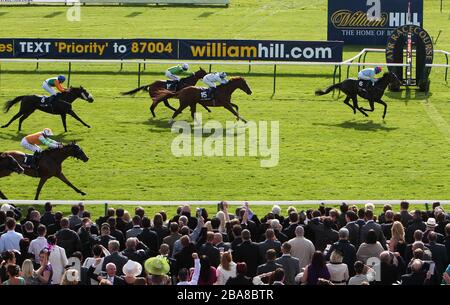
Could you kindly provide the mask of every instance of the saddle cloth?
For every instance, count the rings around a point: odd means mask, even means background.
[[[175,80],[167,80],[166,83],[166,89],[172,91],[178,91],[179,85],[180,82]]]
[[[39,159],[38,154],[33,155],[29,154],[25,154],[24,162],[24,166],[25,165],[29,167],[32,167],[37,168],[37,163]]]
[[[213,90],[210,88],[201,88],[200,95],[200,100],[204,101],[208,101],[213,99],[214,98],[213,94]]]
[[[56,100],[56,96],[40,96],[41,100],[41,105],[45,107],[52,106],[53,106]]]

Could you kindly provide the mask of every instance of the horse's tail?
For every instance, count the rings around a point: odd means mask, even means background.
[[[121,93],[123,95],[133,95],[140,91],[145,91],[143,90],[148,91],[150,86],[151,85],[145,85],[134,89],[130,91]]]
[[[19,96],[17,97],[12,100],[7,101],[4,106],[4,109],[3,109],[5,113],[7,113],[13,105],[14,105],[23,99],[26,96]]]
[[[162,89],[157,91],[155,96],[154,99],[157,103],[158,102],[171,98],[175,97],[176,99],[178,96],[178,92],[174,92],[164,89]]]
[[[324,95],[327,94],[333,90],[336,89],[340,88],[341,83],[336,83],[338,84],[333,84],[335,85],[330,86],[324,90],[321,90],[319,89],[315,91],[315,95],[318,96]]]

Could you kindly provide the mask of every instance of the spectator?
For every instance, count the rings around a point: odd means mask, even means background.
[[[225,285],[229,278],[236,277],[236,263],[232,261],[232,256],[231,252],[227,251],[226,251],[222,254],[221,259],[221,264],[218,266],[217,271],[217,285]]]
[[[400,213],[402,225],[405,227],[407,227],[410,221],[414,220],[413,216],[410,215],[408,211],[409,207],[409,203],[405,201],[402,201],[400,205]]]
[[[141,233],[138,234],[137,237],[149,250],[149,255],[152,256],[156,256],[158,253],[159,244],[158,242],[158,238],[157,234],[153,231],[151,229],[151,224],[150,219],[144,216],[142,219],[142,229]]]
[[[120,246],[119,242],[115,240],[111,240],[108,245],[108,249],[110,253],[110,255],[106,256],[103,261],[102,266],[102,270],[107,272],[106,267],[109,263],[113,263],[114,267],[114,276],[117,272],[118,275],[122,275],[122,269],[128,260],[129,259],[120,253],[119,254]]]
[[[294,238],[295,236],[295,230],[296,228],[299,224],[299,220],[298,213],[293,211],[289,214],[289,224],[283,231],[284,234],[290,239]]]
[[[405,237],[406,241],[408,244],[412,244],[414,240],[413,239],[414,231],[419,230],[423,232],[426,230],[426,225],[423,221],[421,215],[421,211],[419,210],[415,210],[411,220],[405,225],[403,221],[402,222],[403,226],[406,228]]]
[[[115,224],[116,229],[122,232],[124,236],[126,232],[128,224],[124,219],[124,213],[125,213],[124,209],[120,208],[119,208],[115,211],[116,213],[116,226]]]
[[[346,213],[349,211],[349,207],[344,201],[340,206],[340,213],[338,217],[337,223],[338,223],[339,228],[345,227],[345,226],[347,223]]]
[[[330,257],[330,261],[331,262],[326,265],[330,274],[330,281],[335,285],[346,285],[346,284],[349,279],[349,273],[347,264],[343,263],[343,257],[341,253],[337,250],[335,250],[331,253]]]
[[[315,250],[315,248],[312,242],[304,237],[304,228],[301,226],[297,226],[295,233],[296,233],[296,237],[288,241],[291,246],[291,255],[299,260],[299,268],[301,269],[305,267],[311,263]]]
[[[15,231],[16,226],[16,222],[14,218],[8,217],[5,224],[6,232],[4,233],[0,236],[0,253],[2,253],[6,251],[11,251],[13,250],[20,251],[20,244],[19,246],[20,241],[23,237],[23,235]]]
[[[270,226],[274,231],[275,236],[277,240],[281,243],[287,242],[289,239],[285,234],[281,232],[282,226],[279,221],[278,219],[274,219],[270,221]]]
[[[285,271],[282,269],[284,268],[278,268],[273,272],[272,281],[272,285],[284,285],[285,277]]]
[[[363,262],[364,263],[366,263],[368,258],[375,257],[379,258],[379,256],[384,250],[379,241],[377,241],[377,235],[374,230],[370,229],[367,233],[365,242],[361,244],[356,254],[357,255],[357,259]]]
[[[9,265],[16,265],[16,255],[14,251],[9,250],[2,253],[2,262],[0,259],[0,283],[1,283],[9,279],[7,269]]]
[[[391,238],[391,230],[394,220],[393,221],[394,215],[394,214],[392,210],[388,210],[383,214],[384,222],[382,223],[380,222],[384,236],[385,236],[386,240],[390,240]]]
[[[341,228],[339,231],[339,241],[332,244],[328,252],[327,251],[326,259],[329,260],[332,252],[337,251],[342,254],[343,258],[343,263],[347,265],[348,271],[350,276],[354,275],[353,267],[356,260],[356,250],[354,246],[349,242],[348,238],[349,236],[349,232],[347,228]]]
[[[273,249],[268,249],[265,256],[266,258],[266,263],[262,264],[257,267],[257,275],[260,275],[264,273],[274,272],[277,268],[283,268],[283,266],[282,265],[275,262],[276,258],[277,255],[275,250]]]
[[[249,230],[246,229],[242,231],[242,243],[235,248],[234,256],[235,262],[245,262],[247,267],[247,276],[252,277],[256,275],[257,268],[259,264],[259,258],[258,245],[251,240],[251,234]]]
[[[49,251],[49,256],[48,260],[52,268],[52,279],[51,277],[52,284],[60,284],[61,279],[66,267],[68,264],[68,260],[66,254],[65,249],[57,245],[57,239],[54,235],[50,235],[47,239],[48,247]],[[48,248],[44,248],[45,251]]]
[[[96,261],[98,261],[98,264],[96,264],[94,270],[91,272],[94,274],[96,279],[94,279],[90,278],[91,285],[95,285],[98,284],[98,280],[96,280],[101,273],[102,271],[102,266],[104,258],[104,256],[106,256],[110,255],[109,251],[105,248],[103,246],[96,244],[98,245],[94,245],[92,250],[94,257],[87,257],[83,264],[83,267],[88,269],[92,266],[93,266]]]
[[[201,264],[200,272],[197,285],[213,285],[217,280],[217,271],[215,267],[210,264],[209,259],[206,255],[202,255],[200,258],[200,266]],[[195,270],[191,270],[192,277],[193,277]]]
[[[281,248],[282,253],[281,257],[276,259],[275,261],[276,263],[281,265],[284,271],[284,280],[286,285],[294,285],[295,283],[295,277],[299,272],[300,274],[300,263],[298,258],[294,257],[291,256],[291,246],[288,242],[284,242]]]
[[[29,258],[22,263],[22,272],[21,274],[25,281],[25,285],[37,285],[39,284],[39,280],[37,279],[37,275],[35,271],[33,265],[33,263]]]
[[[144,244],[140,243],[138,239],[134,237],[131,237],[127,239],[126,244],[126,248],[123,252],[122,250],[122,255],[129,259],[137,262],[141,264],[143,264],[145,260],[149,257],[148,253],[148,249]],[[143,249],[138,249],[138,244],[141,248],[146,247]]]
[[[123,233],[121,230],[117,229],[116,224],[117,223],[115,218],[111,217],[109,219],[108,217],[107,223],[109,226],[110,231],[109,235],[113,236],[119,243],[120,247],[120,251],[121,250],[125,249],[125,238]],[[107,244],[103,246],[106,248],[108,247]]]
[[[176,260],[177,264],[177,271],[178,271],[183,268],[189,269],[194,266],[194,262],[192,256],[193,253],[196,252],[195,246],[191,241],[188,235],[183,235],[180,239],[181,250],[177,253],[175,254],[174,259]]]
[[[193,273],[191,277],[191,280],[189,280],[189,276],[188,269],[184,268],[180,269],[178,273],[178,281],[177,285],[197,285],[198,283],[199,278],[201,269],[201,265],[200,260],[197,253],[192,253],[192,257],[194,260],[194,268]]]
[[[383,251],[380,255],[380,270],[379,274],[380,280],[379,284],[384,285],[391,285],[395,283],[399,280],[399,274],[397,266],[394,265],[394,260],[395,256],[391,253],[388,251]]]
[[[267,229],[265,233],[265,237],[266,237],[265,241],[259,243],[258,246],[259,250],[260,260],[262,263],[266,262],[266,256],[267,250],[271,249],[275,250],[277,256],[280,254],[281,250],[281,244],[280,242],[276,240],[275,234],[273,229]]]
[[[19,276],[20,268],[19,266],[14,264],[11,264],[7,266],[7,268],[8,280],[7,280],[1,284],[4,285],[24,285],[26,284],[25,279]]]
[[[80,216],[79,217],[80,209],[79,205],[73,205],[71,209],[71,211],[72,215],[68,217],[69,223],[69,228],[72,230],[76,231],[81,225],[82,220]]]
[[[402,223],[398,221],[396,221],[392,224],[391,228],[391,232],[389,235],[391,236],[389,242],[389,251],[394,252],[398,252],[403,258],[406,250],[405,233]]]
[[[165,258],[161,256],[156,256],[158,257],[153,257],[148,259],[145,263],[145,269],[148,275],[147,278],[149,285],[171,285],[171,280],[167,275],[170,270],[170,266]],[[191,255],[192,261],[194,256]]]
[[[401,284],[404,285],[421,285],[428,284],[429,282],[429,276],[423,269],[423,262],[419,259],[414,259],[411,265],[411,273],[403,275],[401,278]]]
[[[447,224],[445,228],[445,237],[444,244],[446,248],[447,252],[447,256],[450,261],[450,224]]]
[[[86,217],[82,219],[82,220],[80,228],[79,228],[77,233],[79,237],[81,245],[81,252],[84,257],[88,257],[88,256],[92,255],[92,245],[96,243],[97,243],[97,241],[91,233],[92,221],[88,218]]]
[[[22,234],[24,238],[27,238],[31,241],[37,238],[37,234],[35,232],[35,228],[33,222],[29,221],[26,221],[23,226],[23,230]]]
[[[174,222],[171,222],[169,226],[170,232],[171,233],[167,236],[163,238],[163,243],[167,244],[170,248],[170,254],[172,253],[173,247],[175,242],[180,239],[182,235],[179,232],[179,227],[178,223]]]
[[[124,279],[126,285],[135,285],[136,280],[139,275],[141,275],[142,271],[142,266],[140,263],[130,260],[128,260],[128,261],[123,267],[122,271],[124,275],[123,279]]]
[[[448,264],[447,250],[444,245],[437,242],[438,233],[431,231],[428,235],[429,244],[426,245],[429,250],[431,251],[432,255],[432,259],[435,264],[435,269],[434,280],[437,285],[442,281],[442,276],[445,271]]]
[[[78,270],[72,268],[65,271],[62,277],[60,285],[78,285],[80,280],[80,276]]]
[[[97,242],[104,247],[107,248],[110,241],[112,240],[116,240],[116,238],[111,235],[110,226],[108,223],[105,223],[101,225],[101,230],[100,228],[101,235],[97,238]]]
[[[361,227],[360,236],[360,241],[363,242],[365,241],[369,231],[373,230],[376,235],[376,237],[378,241],[383,248],[383,249],[387,249],[386,246],[386,240],[382,230],[381,225],[375,222],[373,218],[373,211],[369,210],[366,210],[365,215],[366,224]]]
[[[232,227],[233,242],[232,240],[231,244],[231,248],[234,252],[236,250],[237,246],[239,246],[242,242],[243,241],[241,236],[242,232],[242,228],[240,224],[237,224]]]
[[[45,238],[47,231],[45,225],[40,225],[37,230],[38,234],[38,236],[35,240],[31,241],[28,251],[29,253],[33,255],[33,259],[36,264],[40,263],[39,262],[39,255],[42,249],[46,248],[48,245],[46,237]]]
[[[443,235],[436,232],[435,231],[436,226],[437,226],[435,218],[428,218],[427,222],[426,223],[426,229],[423,236],[423,240],[421,240],[425,243],[429,243],[428,234],[429,236],[430,232],[435,232],[436,236],[436,240],[438,243],[442,243],[444,241],[444,237]]]
[[[247,270],[247,266],[245,262],[238,262],[236,266],[236,277],[230,277],[225,284],[226,285],[232,285],[230,286],[239,285],[253,285],[252,279],[251,278],[246,276],[248,272]]]
[[[55,236],[57,241],[57,245],[65,249],[66,254],[69,258],[76,251],[82,251],[81,243],[80,239],[77,233],[73,230],[69,228],[69,221],[67,218],[63,218],[60,223],[61,229],[57,232]],[[78,210],[78,205],[75,206]],[[78,216],[79,215],[73,215]]]
[[[206,239],[206,243],[200,246],[199,253],[200,255],[208,257],[210,265],[215,268],[219,267],[220,261],[220,252],[218,248],[213,244],[214,238],[214,232],[207,232]]]
[[[120,286],[125,285],[125,281],[119,276],[117,274],[117,268],[115,264],[111,262],[107,262],[109,263],[106,263],[105,268],[106,273],[105,277],[100,276],[96,279],[100,282],[103,280],[108,280],[110,283],[110,285]],[[99,260],[97,260],[89,269],[88,274],[92,274],[94,269],[96,269],[98,264],[100,264]],[[116,245],[119,246],[117,241],[111,241],[118,244]],[[92,279],[96,276],[91,276]],[[122,272],[122,268],[120,271]]]
[[[40,266],[36,272],[39,282],[43,285],[49,285],[52,283],[53,273],[52,265],[49,262],[49,252],[47,249],[43,249],[40,253],[40,262],[39,260]],[[59,281],[56,283],[59,283],[60,279],[59,277]]]
[[[221,233],[214,233],[214,237],[213,244],[222,252],[229,251],[231,247],[230,243],[226,242],[223,241],[223,234]]]
[[[354,211],[351,210],[346,213],[346,219],[347,223],[345,227],[349,232],[349,242],[356,248],[358,248],[360,244],[360,240],[359,236],[360,228],[356,221],[358,220],[358,216],[357,215]],[[351,270],[351,268],[348,269]]]
[[[40,220],[41,224],[45,225],[47,227],[50,225],[55,224],[55,216],[52,212],[52,208],[53,208],[52,204],[50,202],[46,202],[44,206],[44,213],[41,218]]]
[[[324,229],[323,233],[324,235],[324,242],[325,242],[327,246],[332,244],[338,241],[339,237],[339,236],[338,232],[334,229],[336,227],[334,222],[333,222],[331,217],[326,217],[323,219]]]
[[[392,206],[389,204],[385,204],[383,207],[383,212],[379,215],[378,219],[378,223],[382,225],[385,223],[387,223],[386,214],[387,211],[392,211]],[[385,235],[385,236],[387,239],[389,238]],[[393,218],[393,214],[392,212],[392,216]]]
[[[126,237],[127,239],[131,237],[136,237],[141,234],[141,233],[143,230],[141,226],[141,217],[137,215],[135,215],[132,219],[132,221],[133,227],[126,232]]]
[[[106,211],[106,215],[100,217],[95,221],[97,225],[98,226],[100,227],[103,223],[108,222],[109,219],[112,218],[114,219],[115,211],[115,209],[113,208],[108,208]]]
[[[157,233],[158,239],[158,244],[162,244],[163,242],[163,238],[169,235],[169,231],[165,225],[161,214],[157,213],[154,215],[153,222],[153,226],[152,230]],[[197,220],[196,223],[197,225]]]
[[[29,253],[30,240],[28,238],[24,238],[20,240],[19,245],[20,249],[20,253],[17,253],[16,258],[16,264],[20,267],[23,262],[23,261],[27,259],[34,258],[34,256],[33,255]]]
[[[55,220],[55,222],[47,226],[47,234],[49,235],[53,235],[57,233],[61,228],[61,227],[60,223],[63,217],[63,216],[62,212],[56,212],[54,216]]]
[[[301,283],[308,285],[317,285],[319,278],[330,280],[330,274],[328,269],[326,265],[325,257],[323,255],[321,251],[315,251],[312,258],[311,263],[305,267],[305,270],[301,278]]]
[[[354,265],[355,275],[349,279],[348,285],[363,285],[363,283],[367,283],[369,282],[366,275],[364,273],[365,266],[363,262],[359,261],[356,261]]]

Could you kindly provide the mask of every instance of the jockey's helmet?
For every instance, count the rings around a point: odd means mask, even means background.
[[[189,69],[189,65],[187,63],[183,63],[182,65],[182,69],[186,71],[187,70]]]
[[[59,75],[58,77],[58,81],[61,83],[63,83],[66,79],[64,75]]]
[[[377,74],[381,72],[382,71],[382,67],[381,66],[377,66],[376,68],[375,66],[375,73]]]
[[[46,128],[43,130],[43,134],[46,136],[52,136],[54,135],[51,129],[50,128]]]
[[[227,74],[224,72],[220,72],[219,75],[220,78],[223,79],[227,77]]]

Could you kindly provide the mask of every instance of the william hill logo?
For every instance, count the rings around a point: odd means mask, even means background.
[[[331,21],[336,28],[353,28],[357,27],[360,28],[368,28],[385,27],[388,21],[388,13],[382,13],[380,17],[375,19],[368,18],[367,13],[361,11],[353,12],[346,10],[340,10],[333,13],[331,17]]]

